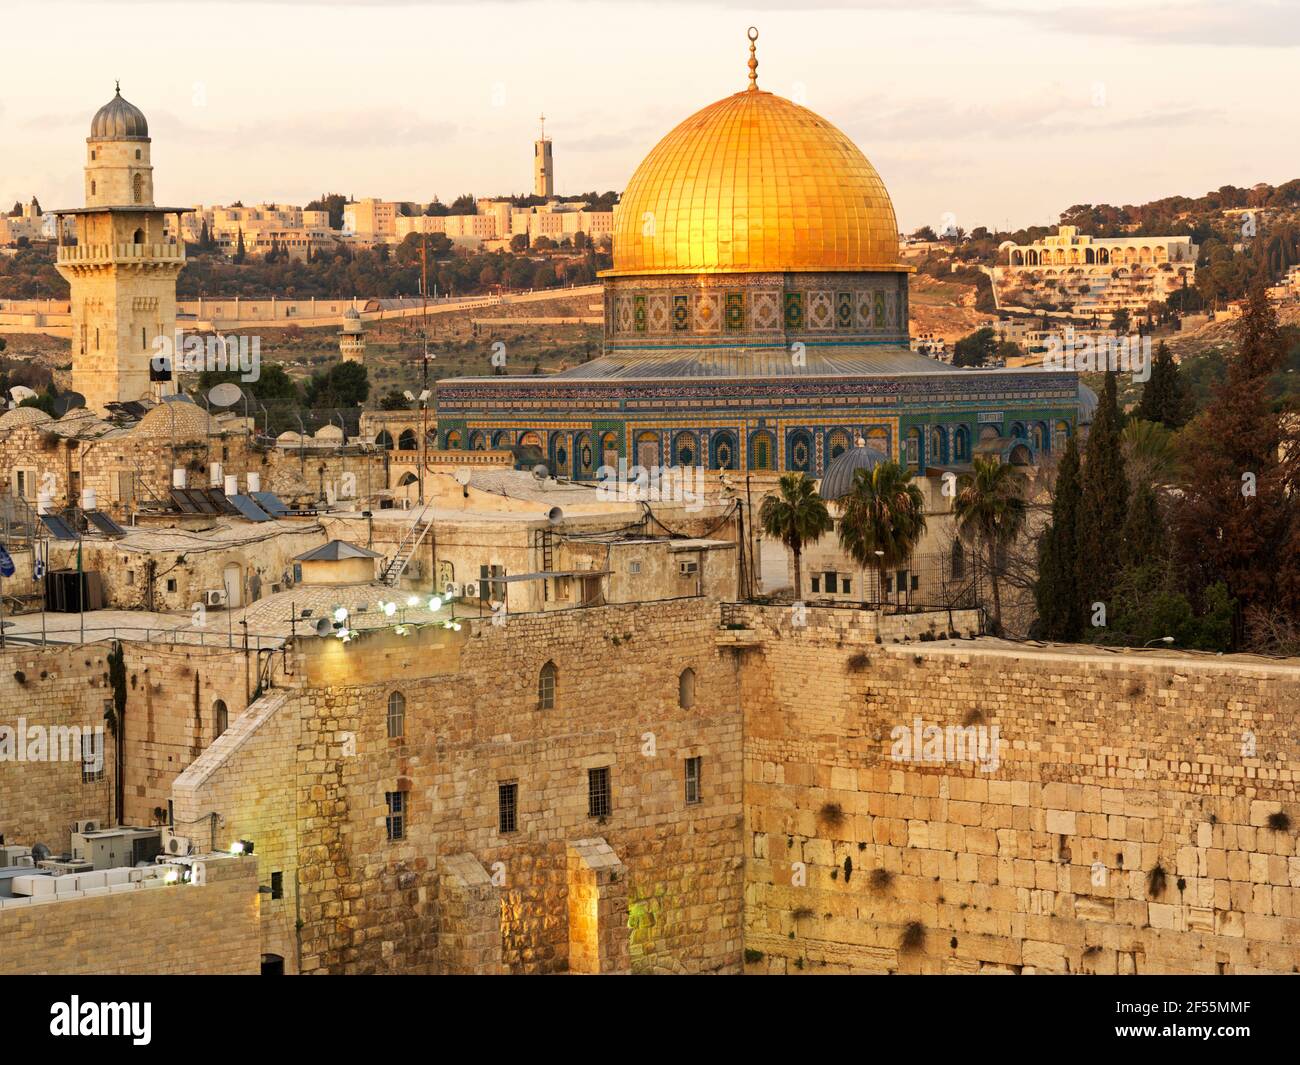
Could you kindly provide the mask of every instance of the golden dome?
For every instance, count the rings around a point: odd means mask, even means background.
[[[614,230],[612,276],[639,274],[684,274],[746,272],[900,270],[895,212],[887,191],[875,168],[845,134],[809,109],[752,86],[690,116],[659,142],[633,175],[619,205]]]

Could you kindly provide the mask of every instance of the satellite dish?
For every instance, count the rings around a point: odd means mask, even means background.
[[[455,482],[464,487],[469,484],[471,477],[471,471],[467,468],[462,467],[457,469],[454,474]]]
[[[547,516],[549,522],[553,525],[557,525],[561,523],[564,517],[562,509],[558,506],[553,506],[548,512]]]
[[[328,636],[332,634],[334,630],[333,621],[328,617],[322,617],[316,623],[316,632],[318,636]]]
[[[47,845],[38,842],[34,844],[31,850],[32,858],[34,863],[49,859],[51,856],[51,850]]]
[[[221,407],[228,407],[240,401],[243,397],[243,393],[239,386],[233,382],[222,382],[212,387],[208,393],[209,402],[214,406]]]
[[[15,404],[20,403],[25,399],[38,397],[38,393],[34,390],[26,386],[16,385],[10,389],[10,394]]]
[[[72,410],[85,407],[85,397],[78,392],[67,391],[54,398],[53,407],[56,417],[62,417]]]
[[[533,477],[540,482],[548,479],[549,475],[548,467],[544,464],[538,464],[533,467],[531,472]]]

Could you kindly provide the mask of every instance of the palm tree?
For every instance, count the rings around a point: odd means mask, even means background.
[[[851,489],[840,501],[839,540],[844,549],[861,567],[874,566],[878,574],[878,588],[882,586],[884,572],[889,566],[903,563],[911,556],[926,527],[923,491],[911,479],[912,473],[894,461],[885,461],[868,470],[856,469]]]
[[[1016,537],[1024,525],[1027,509],[1024,477],[1014,468],[995,459],[976,456],[973,472],[963,474],[959,480],[954,512],[959,532],[965,540],[979,543],[986,553],[993,598],[993,627],[995,634],[1001,634],[1002,620],[998,571],[999,555]]]
[[[802,597],[801,569],[801,555],[804,545],[814,543],[833,528],[833,523],[824,501],[817,492],[813,481],[801,472],[781,475],[778,495],[770,495],[765,498],[760,509],[760,522],[765,534],[782,542],[792,553],[794,565],[795,599]]]

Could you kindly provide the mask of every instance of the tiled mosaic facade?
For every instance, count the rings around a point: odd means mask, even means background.
[[[608,279],[605,296],[606,348],[610,351],[680,346],[723,339],[748,345],[781,346],[797,342],[907,343],[907,273],[857,273],[712,275],[705,277],[637,277]]]

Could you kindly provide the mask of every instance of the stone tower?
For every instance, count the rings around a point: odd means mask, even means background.
[[[57,211],[60,232],[63,215],[75,218],[76,245],[59,245],[56,266],[71,288],[73,389],[84,396],[88,408],[102,414],[110,404],[154,398],[174,390],[171,370],[150,365],[155,354],[172,354],[155,343],[160,337],[175,338],[177,277],[185,262],[184,243],[178,241],[180,215],[190,209],[155,206],[147,120],[141,111],[121,97],[120,91],[94,115],[87,143],[85,207]],[[167,230],[168,214],[176,214],[174,229]]]
[[[535,187],[535,195],[549,199],[554,195],[554,179],[552,149],[551,141],[545,136],[544,127],[545,115],[541,115],[541,136],[535,143],[535,161],[534,165]]]
[[[362,362],[364,357],[365,341],[363,326],[358,312],[353,308],[349,308],[343,315],[344,320],[338,336],[341,355],[343,361]]]

